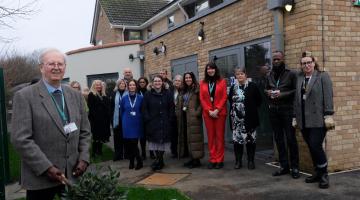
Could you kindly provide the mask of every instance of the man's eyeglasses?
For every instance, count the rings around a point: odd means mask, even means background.
[[[52,62],[48,63],[43,63],[44,65],[49,66],[52,68],[56,67],[57,65],[59,68],[63,68],[65,65],[65,63],[61,63]]]
[[[309,65],[313,63],[313,61],[308,61],[306,62],[301,62],[301,65],[304,66]]]

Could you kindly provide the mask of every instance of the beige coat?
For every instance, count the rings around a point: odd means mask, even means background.
[[[182,93],[178,95],[176,106],[176,111],[178,127],[178,154],[180,158],[184,153],[184,128],[186,128],[187,141],[190,157],[193,159],[200,159],[204,157],[204,139],[202,127],[202,111],[199,96],[199,89],[198,87],[193,91],[189,94],[189,100],[187,105],[185,105],[184,100],[184,94]],[[185,115],[186,113],[186,127],[184,126]],[[185,106],[186,108],[186,112],[182,111]]]

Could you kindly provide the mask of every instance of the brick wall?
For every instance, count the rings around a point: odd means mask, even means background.
[[[284,13],[284,35],[286,62],[291,68],[296,69],[300,68],[299,59],[302,51],[310,49],[317,58],[321,68],[329,72],[333,81],[336,129],[328,133],[324,146],[328,155],[330,171],[335,171],[360,167],[360,125],[359,121],[360,115],[360,58],[360,8],[352,6],[350,1],[338,0],[326,0],[324,7],[324,27],[322,27],[321,6],[321,0],[296,0],[295,10],[290,13]],[[200,77],[203,77],[204,66],[208,61],[209,51],[273,35],[273,15],[266,7],[266,0],[242,0],[161,37],[143,46],[146,55],[145,66],[145,74],[151,74],[157,72],[162,68],[167,68],[169,72],[171,60],[197,54]],[[301,168],[308,170],[312,170],[312,164],[307,147],[298,130],[297,134],[299,141]],[[159,46],[160,41],[164,41],[167,47],[167,53],[156,56],[152,51],[155,46]],[[204,30],[206,35],[205,41],[198,41],[196,37],[200,21],[205,22]],[[324,44],[325,60],[323,63],[322,48]],[[324,43],[322,43],[322,34],[324,34]]]
[[[96,40],[97,42],[101,40],[102,40],[102,43],[105,44],[116,42],[123,42],[121,29],[115,29],[110,27],[110,23],[103,9],[101,7],[101,13],[99,17],[97,29],[96,34]]]

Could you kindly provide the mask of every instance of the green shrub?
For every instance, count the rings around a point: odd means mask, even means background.
[[[109,166],[109,172],[105,174],[100,174],[102,168],[97,168],[95,171],[86,173],[80,178],[78,182],[70,187],[67,187],[66,192],[66,199],[71,200],[119,200],[126,199],[127,191],[120,191],[118,188],[118,180],[120,173],[113,170]]]

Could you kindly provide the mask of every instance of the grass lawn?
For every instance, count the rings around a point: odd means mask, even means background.
[[[102,147],[102,149],[103,155],[94,157],[95,156],[91,155],[91,164],[94,164],[106,161],[112,160],[113,158],[113,154],[114,154],[112,149],[107,146],[108,145],[103,144]],[[90,147],[90,152],[92,152],[91,148]]]
[[[119,189],[123,190],[127,190],[128,188],[127,200],[191,200],[180,192],[178,190],[169,188],[165,189],[150,189],[142,187],[131,187],[125,188],[127,187],[122,187]]]

